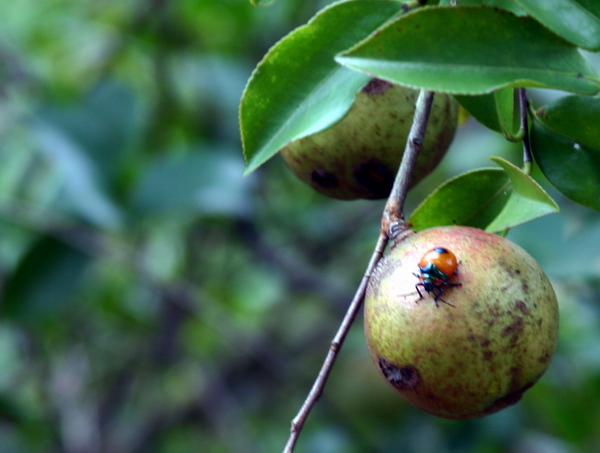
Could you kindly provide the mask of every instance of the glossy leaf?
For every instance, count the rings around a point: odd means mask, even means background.
[[[537,163],[548,180],[569,198],[581,204],[600,211],[600,127],[600,97],[569,96],[561,99],[539,110],[531,129],[532,151]]]
[[[505,172],[497,168],[486,168],[470,171],[447,181],[426,198],[415,210],[409,218],[408,223],[412,228],[418,231],[436,226],[449,225],[459,225],[470,226],[483,229],[497,216],[508,198],[509,178]]]
[[[565,39],[585,49],[596,51],[600,50],[600,2],[596,0],[513,0],[518,4],[534,18]]]
[[[80,283],[91,258],[80,250],[57,239],[49,236],[40,239],[32,245],[13,272],[8,278],[4,288],[2,309],[4,316],[23,321],[32,322],[57,316],[63,311],[72,299],[75,291]]]
[[[335,55],[358,42],[399,12],[400,4],[387,0],[357,0],[339,2],[322,10],[308,24],[297,29],[278,42],[267,54],[254,71],[245,89],[240,106],[240,125],[245,158],[247,163],[246,173],[250,173],[273,156],[288,142],[323,130],[342,118],[352,104],[357,91],[369,81],[369,76],[338,66],[334,59]]]
[[[557,100],[552,103],[541,108],[536,113],[536,119],[550,129],[561,135],[571,138],[579,143],[600,150],[600,97],[576,96],[567,96]]]
[[[451,3],[451,0],[443,0],[438,4],[445,6],[490,6],[498,8],[509,11],[517,15],[526,15],[526,12],[512,0],[453,0]]]
[[[411,227],[417,230],[444,225],[462,225],[480,228],[490,232],[500,232],[538,217],[558,211],[558,206],[533,179],[517,167],[501,158],[493,158],[503,169],[488,168],[471,171],[450,180],[441,186],[426,199],[413,213],[408,222]]]
[[[585,94],[595,94],[600,88],[600,81],[592,68],[573,45],[560,38],[530,17],[519,17],[496,8],[470,6],[458,7],[425,7],[393,20],[361,43],[338,56],[337,61],[346,66],[393,82],[415,88],[469,95],[489,93],[497,89],[510,86],[551,88]]]
[[[495,219],[486,227],[486,231],[491,232],[497,232],[509,229],[515,226],[545,215],[555,213],[559,211],[559,207],[537,182],[522,170],[506,160],[497,157],[491,159],[502,167],[509,177],[511,182],[511,190],[504,206]]]
[[[518,110],[516,106],[514,92],[514,88],[502,88],[492,93],[478,96],[456,96],[456,98],[467,111],[482,124],[491,129],[502,134],[508,138],[512,138],[517,134],[519,125],[519,119]]]

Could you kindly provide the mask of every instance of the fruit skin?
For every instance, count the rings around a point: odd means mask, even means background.
[[[376,199],[388,197],[399,167],[413,119],[418,91],[396,85],[377,79],[373,79],[356,96],[355,102],[345,117],[328,129],[292,142],[281,150],[281,154],[289,167],[298,177],[319,192],[333,198],[349,200],[361,198]],[[436,167],[446,152],[455,134],[458,118],[458,104],[452,96],[440,93],[435,95],[423,147],[416,164],[412,181],[414,186]]]
[[[454,419],[474,418],[493,413],[517,402],[525,391],[539,379],[549,364],[556,345],[558,325],[558,308],[555,294],[547,277],[537,262],[519,246],[501,237],[474,228],[453,226],[433,228],[413,235],[393,248],[380,262],[369,282],[365,299],[365,333],[371,357],[389,384],[414,406],[437,416]],[[462,286],[447,289],[444,295],[453,306],[442,304],[435,306],[432,294],[426,293],[421,300],[414,288],[416,278],[413,273],[425,252],[434,247],[443,247],[453,251],[459,262],[455,278]]]

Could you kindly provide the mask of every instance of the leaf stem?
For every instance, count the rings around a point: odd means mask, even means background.
[[[425,6],[428,2],[428,0],[413,0],[406,3],[402,4],[402,8],[403,12],[407,12],[413,9],[420,8],[418,7]]]
[[[403,206],[410,186],[410,181],[417,158],[423,144],[427,124],[433,100],[434,92],[421,91],[417,100],[413,122],[408,138],[401,164],[382,216],[382,227],[375,248],[360,284],[344,317],[332,341],[324,362],[310,391],[299,411],[292,421],[290,435],[282,453],[289,453],[293,452],[301,431],[310,412],[321,395],[335,361],[353,322],[362,304],[368,283],[372,274],[380,260],[390,238],[397,243],[414,233],[404,222]]]
[[[518,88],[518,93],[520,116],[520,129],[523,134],[523,169],[525,173],[529,174],[531,170],[532,160],[529,137],[528,115],[529,109],[529,102],[526,89],[522,88]]]

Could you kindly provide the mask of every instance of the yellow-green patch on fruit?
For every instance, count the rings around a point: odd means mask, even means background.
[[[337,123],[325,130],[292,142],[280,151],[285,161],[298,177],[319,192],[330,197],[341,199],[379,199],[388,197],[401,161],[408,135],[412,124],[418,91],[396,85],[374,78],[357,94],[355,102],[347,114]],[[416,184],[436,167],[446,152],[454,136],[458,119],[458,104],[452,96],[440,93],[435,95],[423,147],[415,167],[412,183]]]
[[[520,247],[506,239],[473,227],[436,227],[415,234],[393,248],[380,262],[369,283],[365,299],[365,334],[372,358],[387,382],[414,406],[437,416],[454,419],[474,418],[490,414],[517,402],[525,391],[535,383],[548,367],[556,345],[558,326],[558,309],[556,297],[549,280],[537,262]],[[448,303],[434,304],[434,294],[421,290],[423,297],[419,298],[415,285],[420,281],[418,264],[424,254],[433,247],[444,247],[455,254],[459,263],[455,274],[446,281],[462,285],[444,288],[443,297]]]

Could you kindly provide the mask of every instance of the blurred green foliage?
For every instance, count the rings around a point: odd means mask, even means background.
[[[312,193],[276,159],[245,179],[237,121],[238,102],[250,71],[274,42],[310,17],[325,1],[283,0],[268,8],[253,8],[247,0],[178,0],[124,1],[30,0],[0,3],[0,335],[0,452],[136,453],[246,453],[281,450],[287,437],[290,421],[310,387],[338,323],[362,275],[378,233],[382,202],[337,202]],[[563,211],[516,228],[508,236],[528,249],[549,272],[560,298],[562,317],[560,346],[550,370],[517,406],[481,420],[460,422],[435,419],[408,406],[381,381],[367,354],[359,320],[353,328],[324,393],[299,440],[298,452],[541,452],[598,452],[600,409],[600,216],[568,201],[546,184]],[[488,157],[495,154],[518,162],[518,148],[472,121],[462,127],[444,164],[412,192],[408,204],[413,208],[448,176],[490,164]]]

